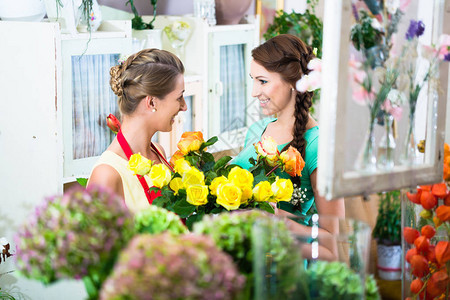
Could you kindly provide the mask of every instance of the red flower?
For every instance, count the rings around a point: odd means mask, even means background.
[[[445,222],[450,220],[450,206],[442,205],[436,209],[436,215],[439,219],[441,222]]]
[[[422,236],[426,236],[426,238],[430,239],[435,235],[436,231],[431,225],[424,225],[421,230],[421,234]]]
[[[422,288],[424,284],[421,279],[416,279],[414,280],[413,280],[410,286],[410,288],[411,292],[415,294],[419,293],[419,292]]]
[[[427,288],[426,289],[428,294],[433,298],[445,293],[445,291],[449,282],[449,277],[445,271],[441,270],[432,274],[427,284]]]
[[[420,235],[420,234],[418,230],[409,227],[405,227],[403,232],[406,243],[407,241],[409,244],[413,244],[416,238],[417,239]]]
[[[437,262],[442,265],[446,263],[446,262],[450,260],[450,242],[446,241],[439,241],[436,246],[435,249],[435,253]]]
[[[427,260],[421,255],[415,255],[411,258],[411,262],[412,274],[416,276],[417,277],[422,277],[428,274],[429,273],[429,269]]]
[[[447,195],[447,187],[445,183],[439,183],[433,185],[431,191],[433,195],[439,198],[445,198]]]
[[[429,248],[430,245],[429,240],[426,236],[421,236],[417,238],[416,238],[414,242],[415,247],[416,245],[417,250],[425,253],[428,252]]]
[[[434,208],[437,204],[437,198],[433,195],[431,191],[426,190],[422,190],[420,197],[420,202],[423,207],[424,208],[430,210]]]
[[[420,198],[418,193],[414,194],[407,192],[406,194],[409,200],[414,203],[416,204],[420,204]]]
[[[116,135],[118,131],[119,131],[121,126],[120,121],[113,115],[111,114],[110,113],[106,119],[107,125]]]

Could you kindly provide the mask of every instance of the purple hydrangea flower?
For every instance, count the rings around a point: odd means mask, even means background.
[[[417,37],[421,36],[424,32],[425,28],[425,24],[421,21],[419,21],[411,20],[407,31],[405,36],[407,40],[411,40],[415,37]]]

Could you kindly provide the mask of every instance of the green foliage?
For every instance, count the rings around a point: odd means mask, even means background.
[[[376,45],[380,44],[382,39],[383,33],[372,26],[373,18],[369,16],[367,12],[362,10],[358,13],[360,13],[360,21],[353,26],[351,30],[350,37],[352,42],[354,46],[357,50],[368,49]]]
[[[88,178],[76,178],[76,180],[82,187],[86,187],[87,186]]]
[[[360,276],[349,268],[343,262],[332,262],[318,261],[311,264],[307,271],[306,279],[309,281],[307,285],[310,289],[310,299],[314,300],[325,299],[341,300],[354,299],[361,299],[363,291]],[[365,299],[372,300],[376,300],[380,299],[375,281],[372,276],[368,276],[366,279]]]
[[[172,212],[168,211],[165,209],[153,205],[148,208],[144,210],[140,211],[134,216],[135,222],[135,229],[137,233],[141,233],[158,234],[163,232],[168,231],[173,234],[178,234],[187,233],[187,229],[182,223],[180,218]]]
[[[157,0],[150,0],[150,2],[153,7],[153,16],[152,20],[148,23],[145,23],[142,18],[139,14],[134,4],[134,0],[127,0],[126,5],[130,4],[134,17],[132,20],[132,28],[136,30],[152,29],[154,28],[153,24],[155,20],[156,16],[157,2]]]
[[[379,197],[380,195],[378,214],[376,224],[372,234],[373,236],[379,243],[387,245],[400,245],[401,239],[401,203],[400,196],[401,194],[399,190],[395,190],[389,192],[379,193]]]
[[[8,291],[2,290],[0,287],[0,299],[3,300],[15,300],[15,299],[10,293],[6,292]]]

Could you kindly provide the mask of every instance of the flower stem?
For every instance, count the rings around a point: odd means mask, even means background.
[[[267,176],[268,176],[276,170],[279,166],[279,165],[274,166],[276,167],[272,167],[274,168],[270,170],[266,175]]]

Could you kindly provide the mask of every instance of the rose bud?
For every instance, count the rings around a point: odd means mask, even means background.
[[[113,131],[116,135],[119,130],[120,130],[120,126],[121,126],[120,122],[113,114],[109,114],[107,118],[106,117],[107,126]]]

